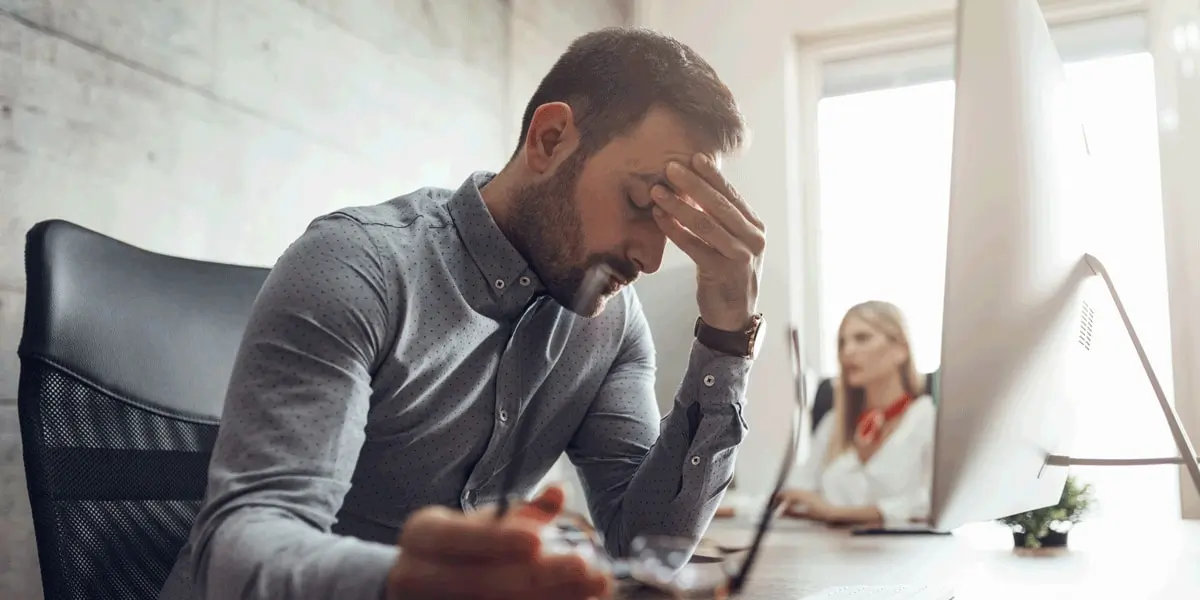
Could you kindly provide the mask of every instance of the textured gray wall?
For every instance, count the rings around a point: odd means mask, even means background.
[[[629,0],[109,0],[101,2],[62,0],[0,0],[0,599],[41,598],[14,407],[18,367],[15,352],[20,333],[24,284],[22,253],[25,230],[40,219],[64,218],[157,252],[235,263],[269,265],[314,216],[344,205],[377,202],[424,185],[456,186],[471,170],[500,168],[514,144],[523,105],[552,60],[581,32],[630,20]]]

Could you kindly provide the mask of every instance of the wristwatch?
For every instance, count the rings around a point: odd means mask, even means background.
[[[722,353],[745,358],[755,358],[760,348],[762,339],[761,332],[765,322],[761,313],[752,316],[750,325],[743,331],[731,331],[714,328],[698,317],[694,329],[694,335],[700,343],[711,349]]]

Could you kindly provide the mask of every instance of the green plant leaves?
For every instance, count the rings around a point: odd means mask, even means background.
[[[1037,548],[1041,547],[1041,539],[1053,532],[1066,532],[1076,523],[1080,522],[1094,502],[1092,484],[1082,484],[1073,476],[1067,477],[1060,500],[1056,505],[1016,514],[998,520],[1007,525],[1015,532],[1024,534],[1024,547]]]

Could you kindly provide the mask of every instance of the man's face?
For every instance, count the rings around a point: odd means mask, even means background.
[[[666,109],[652,109],[638,127],[612,141],[585,160],[578,151],[563,158],[545,178],[520,190],[512,224],[524,242],[527,257],[552,296],[565,307],[583,316],[596,316],[604,309],[607,300],[644,273],[654,273],[661,265],[666,239],[652,217],[650,189],[655,183],[666,183],[665,168],[671,160],[690,165],[691,157],[701,149],[680,119]]]

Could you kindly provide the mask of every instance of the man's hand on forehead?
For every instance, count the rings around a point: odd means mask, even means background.
[[[683,201],[693,208],[702,212],[708,212],[705,207],[693,199],[691,195],[674,188],[674,186],[669,186]],[[707,159],[711,164],[714,171],[720,174],[720,155],[711,156],[703,154],[696,154],[694,160]],[[668,176],[666,181],[670,182],[670,177]],[[686,162],[681,164],[688,164]]]
[[[765,248],[765,227],[749,205],[722,175],[713,157],[696,153],[688,164],[672,161],[666,168],[667,185],[655,184],[650,191],[656,207],[652,211],[656,222],[668,238],[692,258],[698,269],[698,300],[701,316],[710,326],[737,332],[746,328],[755,313],[762,258]]]

